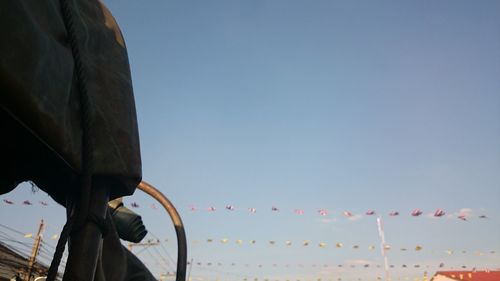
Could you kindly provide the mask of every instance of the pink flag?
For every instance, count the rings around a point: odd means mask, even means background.
[[[297,208],[294,212],[299,215],[303,215],[304,214],[304,210],[298,209]]]
[[[6,199],[3,199],[3,201],[7,204],[11,205],[15,203],[14,202]]]
[[[420,216],[422,213],[423,212],[419,209],[414,209],[411,213],[412,216]]]
[[[399,214],[399,212],[395,211],[391,212],[390,211],[389,216],[398,216]]]
[[[445,212],[441,209],[437,209],[434,214],[435,217],[441,217],[445,215]]]

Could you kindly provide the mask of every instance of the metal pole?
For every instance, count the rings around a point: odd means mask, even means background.
[[[382,255],[384,259],[384,264],[386,281],[390,281],[389,265],[388,264],[387,251],[386,246],[385,235],[383,227],[382,217],[378,217],[377,220],[378,230],[381,241],[381,249]]]
[[[157,189],[153,186],[143,181],[138,185],[138,188],[151,196],[159,202],[165,209],[168,213],[175,227],[177,238],[178,249],[177,262],[176,281],[186,281],[187,255],[187,244],[185,232],[183,224],[179,214],[171,202]]]
[[[41,242],[42,235],[44,228],[44,223],[43,218],[40,223],[38,231],[32,248],[32,252],[29,260],[27,273],[24,279],[26,281],[30,281],[33,268],[33,267],[36,262],[36,258],[38,254]]]

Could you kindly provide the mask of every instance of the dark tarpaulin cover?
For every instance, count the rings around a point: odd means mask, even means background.
[[[74,61],[62,15],[59,0],[1,0],[0,8],[0,108],[10,115],[54,152],[76,173],[81,173],[81,147],[82,137],[79,94],[77,88]],[[132,194],[141,179],[141,164],[137,123],[127,52],[119,29],[114,19],[107,9],[97,0],[77,0],[71,2],[81,56],[86,68],[88,93],[91,103],[91,134],[93,141],[94,175],[111,178],[115,184],[111,192],[111,198]]]

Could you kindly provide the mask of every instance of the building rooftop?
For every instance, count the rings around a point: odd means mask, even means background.
[[[500,281],[500,271],[438,271],[430,281],[449,281],[453,280],[464,281]]]

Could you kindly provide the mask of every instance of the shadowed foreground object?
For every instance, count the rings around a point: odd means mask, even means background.
[[[31,180],[67,209],[68,222],[63,230],[49,274],[49,280],[55,277],[60,258],[69,237],[69,255],[63,280],[79,281],[100,280],[123,280],[116,278],[106,278],[119,268],[103,268],[108,274],[95,274],[95,268],[103,265],[96,260],[101,254],[102,237],[108,230],[107,200],[132,194],[142,177],[138,130],[127,52],[118,25],[106,7],[99,0],[53,0],[43,1],[21,0],[0,0],[0,54],[0,128],[2,135],[0,142],[0,194],[11,191],[21,182]]]
[[[147,234],[147,231],[143,223],[141,216],[129,209],[124,206],[120,199],[117,199],[109,202],[110,211],[118,234],[120,238],[130,242],[137,243],[141,241]]]

